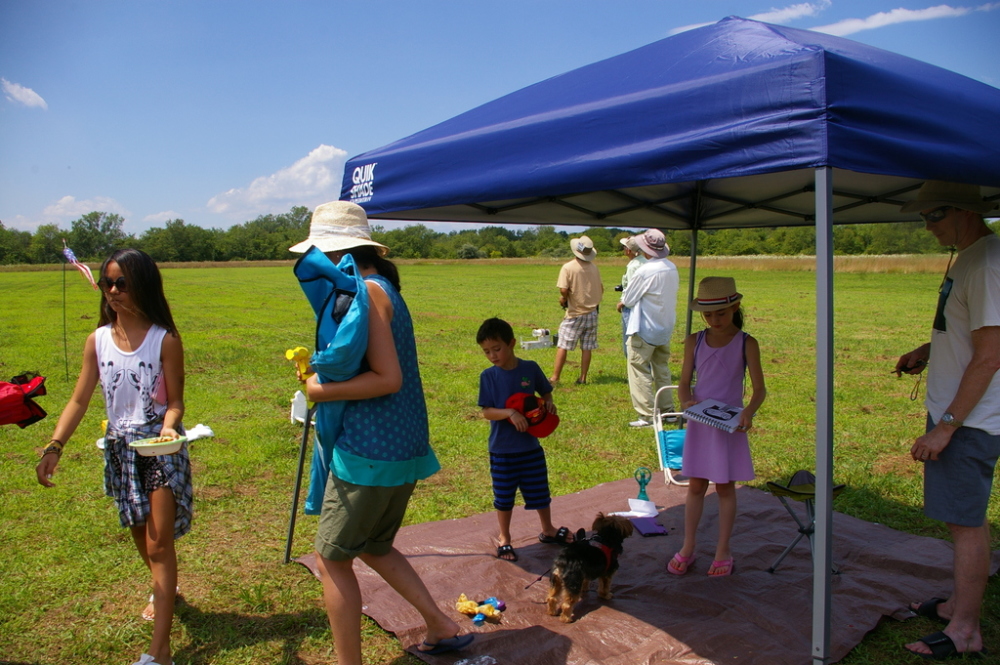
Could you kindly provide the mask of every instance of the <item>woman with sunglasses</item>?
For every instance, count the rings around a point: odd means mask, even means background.
[[[177,562],[174,541],[191,529],[193,494],[187,443],[175,454],[143,458],[128,443],[156,436],[177,439],[182,433],[184,375],[183,350],[163,289],[160,272],[151,258],[141,250],[125,249],[114,252],[102,265],[98,283],[102,292],[98,327],[85,341],[82,369],[71,398],[61,414],[52,437],[35,471],[42,486],[54,487],[51,481],[64,447],[86,413],[98,381],[102,387],[108,422],[105,438],[105,491],[116,500],[121,526],[129,528],[136,548],[151,573],[153,594],[142,617],[154,621],[151,646],[134,665],[172,665],[170,638],[177,584]]]

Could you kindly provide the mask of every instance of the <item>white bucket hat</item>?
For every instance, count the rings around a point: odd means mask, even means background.
[[[385,256],[390,248],[371,240],[371,231],[365,211],[361,206],[347,201],[334,201],[317,206],[312,214],[309,235],[307,239],[289,248],[289,252],[304,253],[313,245],[323,252],[338,252],[365,245],[377,247],[380,256]]]
[[[926,181],[921,187],[915,200],[904,204],[901,208],[901,212],[905,213],[949,206],[981,214],[989,212],[996,206],[995,202],[986,201],[982,198],[979,185],[964,184],[941,181]]]
[[[619,239],[620,244],[625,248],[637,254],[640,250],[636,242],[635,237],[631,236]]]
[[[589,237],[584,235],[570,240],[570,247],[574,255],[581,260],[589,262],[593,260],[597,253],[592,241]]]

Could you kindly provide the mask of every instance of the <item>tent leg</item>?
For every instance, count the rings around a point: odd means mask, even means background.
[[[692,233],[690,259],[688,291],[688,297],[687,302],[691,302],[694,298],[698,249],[698,238],[700,225],[702,181],[698,181],[693,195],[692,208]],[[693,311],[687,307],[686,324],[686,336],[690,335],[692,331],[693,321]]]
[[[303,434],[300,446],[297,471],[293,495],[284,559],[285,565],[291,561],[291,551],[303,474],[305,456],[309,438],[311,423],[316,409],[315,405],[307,411],[303,427]]]
[[[833,319],[833,223],[832,200],[833,194],[832,171],[831,167],[819,167],[815,172],[816,262],[816,443],[815,522],[813,560],[812,662],[816,665],[828,663],[830,656],[832,546],[833,408]]]

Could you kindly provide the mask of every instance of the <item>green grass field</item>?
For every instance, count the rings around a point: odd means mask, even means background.
[[[335,661],[318,583],[301,567],[281,564],[301,429],[288,421],[288,401],[298,384],[283,351],[297,345],[313,348],[313,316],[288,266],[164,269],[165,287],[186,347],[186,425],[209,424],[217,436],[191,444],[196,494],[195,529],[178,543],[181,588],[186,600],[173,623],[176,664],[326,663]],[[65,272],[68,377],[64,360],[63,272],[0,272],[4,311],[0,319],[0,375],[5,379],[28,369],[46,374],[48,395],[38,400],[50,417],[26,430],[6,425],[0,432],[0,552],[0,661],[20,663],[129,663],[147,646],[151,625],[140,619],[149,577],[102,488],[102,456],[95,446],[104,405],[97,398],[63,456],[52,490],[37,485],[33,467],[76,380],[84,338],[96,325],[98,297],[75,272]],[[915,534],[946,538],[945,528],[921,515],[921,469],[906,454],[924,424],[922,402],[908,399],[915,380],[889,374],[899,354],[927,340],[940,273],[851,273],[835,275],[835,479],[850,487],[836,502],[837,510]],[[485,424],[476,407],[479,372],[488,365],[473,337],[482,319],[497,315],[511,322],[519,338],[530,338],[532,328],[557,328],[561,315],[554,286],[560,263],[474,262],[402,264],[403,293],[414,316],[434,446],[444,469],[419,485],[406,520],[412,524],[491,511]],[[698,273],[736,276],[748,317],[746,329],[760,340],[769,395],[751,437],[759,485],[814,465],[815,273],[769,270],[757,260],[750,269],[701,267]],[[554,396],[563,422],[546,444],[553,493],[564,494],[631,475],[637,466],[658,464],[650,430],[633,431],[614,293],[624,262],[601,263],[607,293],[589,386],[573,386],[580,354],[574,351]],[[932,631],[929,621],[913,620],[904,624],[886,621],[842,662],[854,664],[898,662],[902,643]],[[416,663],[393,638],[365,620],[365,655],[370,663]],[[1000,649],[998,584],[991,580],[984,617],[987,646]],[[294,554],[310,551],[316,518],[299,517]],[[684,268],[674,358],[680,363],[687,272]],[[554,349],[518,352],[551,370]],[[988,515],[995,524],[1000,516],[995,502]]]

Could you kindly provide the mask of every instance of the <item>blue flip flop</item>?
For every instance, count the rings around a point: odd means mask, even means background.
[[[431,655],[436,655],[453,651],[457,651],[466,648],[474,641],[475,634],[457,635],[451,638],[441,640],[435,644],[431,644],[426,641],[423,642],[423,646],[432,648],[429,649],[417,649],[421,653]]]

